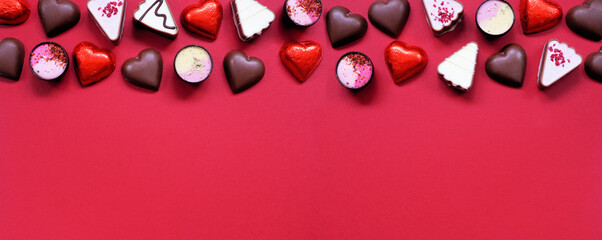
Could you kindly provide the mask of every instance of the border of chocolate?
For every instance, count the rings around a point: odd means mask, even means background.
[[[356,51],[352,51],[344,54],[340,57],[335,66],[335,75],[337,79],[337,80],[344,88],[349,89],[353,91],[358,91],[362,89],[363,89],[371,83],[373,79],[375,71],[375,67],[371,59],[365,54],[361,52]],[[364,56],[368,61],[372,67],[372,71],[369,79],[368,82],[361,87],[359,88],[350,88],[345,85],[340,79],[338,73],[338,67],[341,61],[344,58],[351,54],[359,54]]]
[[[34,47],[32,49],[29,55],[28,62],[29,67],[34,76],[35,76],[40,79],[46,81],[57,81],[61,79],[67,73],[70,63],[69,55],[67,51],[59,44],[55,42],[50,41],[46,41],[38,44]],[[65,54],[66,61],[65,64],[66,64],[65,69],[61,75],[56,78],[52,79],[44,79],[39,76],[33,69],[32,65],[31,64],[31,58],[34,51],[39,47],[45,44],[52,44],[58,46]]]
[[[199,45],[191,44],[192,45],[188,45],[180,49],[176,54],[174,58],[173,64],[175,73],[178,77],[181,80],[187,83],[194,84],[199,84],[203,82],[209,78],[210,77],[214,67],[214,63],[211,55],[208,50],[203,47]],[[211,68],[206,78],[198,82],[190,82],[183,79],[178,72],[176,66],[176,60],[178,57],[181,51],[191,47],[197,47],[202,49],[208,54],[210,62],[211,62]]]

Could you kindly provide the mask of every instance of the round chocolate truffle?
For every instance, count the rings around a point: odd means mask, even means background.
[[[200,46],[196,45],[190,45],[183,48],[177,53],[175,57],[174,64],[175,71],[179,78],[184,81],[190,83],[199,83],[207,79],[212,72],[213,64],[211,56],[208,51],[204,48]]]
[[[337,78],[340,83],[346,88],[356,90],[361,89],[367,85],[371,80],[373,76],[374,72],[373,64],[369,57],[362,53],[358,52],[349,52],[341,57],[337,64],[336,73]]]
[[[65,74],[69,64],[68,54],[64,48],[58,44],[53,42],[43,42],[34,47],[30,54],[29,61],[30,68],[34,75],[43,80],[50,81],[58,80]]]
[[[321,0],[285,0],[284,11],[288,18],[296,25],[302,27],[308,27],[316,23],[319,19],[322,13],[322,5]]]
[[[503,0],[487,0],[481,4],[477,11],[476,17],[476,22],[479,29],[487,38],[494,38],[502,36],[506,34],[512,27],[514,23],[515,19],[514,11],[510,4]]]

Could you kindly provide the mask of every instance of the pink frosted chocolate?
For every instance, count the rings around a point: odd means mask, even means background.
[[[285,11],[289,19],[296,25],[301,26],[307,27],[312,25],[318,21],[321,15],[322,11],[322,4],[320,0],[286,0],[285,5]]]
[[[511,6],[507,2],[499,0],[489,0],[482,3],[477,11],[476,20],[478,26],[481,32],[489,36],[499,36],[503,35],[509,31],[512,27],[514,22],[514,12]]]
[[[40,79],[49,81],[56,80],[62,77],[66,71],[68,67],[69,63],[68,54],[61,46],[56,43],[52,42],[44,42],[35,47],[32,51],[29,59],[30,67],[33,73]]]
[[[373,74],[373,65],[370,59],[365,55],[361,53],[357,52],[351,52],[344,55],[339,61],[337,65],[337,69],[336,73],[338,81],[345,87],[351,89],[360,89],[364,87],[371,81]]]
[[[192,83],[199,83],[207,79],[212,71],[213,64],[212,59],[210,55],[205,48],[195,45],[191,45],[181,49],[176,55],[174,63],[174,67],[179,78],[187,82]]]

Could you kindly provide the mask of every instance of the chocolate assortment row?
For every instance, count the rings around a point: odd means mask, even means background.
[[[566,43],[553,39],[543,46],[538,75],[538,86],[543,89],[549,87],[584,63],[585,73],[594,80],[602,82],[602,50],[592,53],[585,59]],[[80,83],[85,86],[98,82],[112,74],[116,67],[114,55],[108,50],[100,48],[89,42],[83,41],[73,50],[73,64]],[[473,85],[479,47],[475,41],[469,43],[446,58],[437,67],[438,76],[448,85],[461,92],[468,91]],[[274,12],[256,0],[230,0],[235,28],[241,41],[250,41],[261,36],[277,18]],[[485,65],[487,76],[510,87],[522,87],[527,64],[525,49],[513,42],[488,58]],[[163,56],[155,49],[146,49],[123,63],[121,71],[124,79],[132,84],[158,92],[163,74]],[[425,49],[394,40],[385,50],[385,60],[394,82],[398,84],[416,75],[426,67],[428,59]],[[340,5],[330,9],[325,16],[328,36],[332,47],[339,48],[361,39],[367,32],[368,20]],[[232,50],[224,58],[223,65],[228,83],[234,93],[242,92],[258,83],[265,75],[265,65],[259,58],[247,56],[242,50]],[[280,48],[280,57],[285,67],[301,82],[307,80],[320,64],[323,55],[321,45],[313,41],[289,41]],[[182,10],[180,21],[186,30],[209,39],[217,39],[223,16],[222,5],[216,0],[202,0]],[[42,80],[55,81],[64,76],[70,64],[68,52],[56,42],[42,42],[33,48],[29,56],[29,66],[34,75]],[[147,29],[167,38],[176,39],[179,29],[167,0],[145,0],[139,4],[133,15],[135,26]],[[515,23],[514,8],[504,0],[486,0],[478,7],[475,17],[476,26],[486,39],[499,38],[509,32]],[[38,10],[44,31],[49,38],[62,34],[78,24],[81,14],[78,6],[69,0],[38,0]],[[196,85],[208,79],[214,66],[210,52],[201,46],[192,45],[182,48],[176,55],[173,62],[174,72],[183,81]],[[520,24],[525,35],[547,30],[557,25],[562,19],[562,7],[550,0],[521,0],[519,8]],[[126,0],[88,0],[87,10],[105,37],[114,44],[118,44],[122,36],[125,19]],[[394,38],[400,35],[410,14],[410,3],[406,0],[375,1],[368,10],[368,19],[377,29]],[[361,52],[354,51],[343,54],[336,66],[336,78],[343,87],[354,90],[362,89],[371,82],[375,68],[370,58]],[[464,5],[458,0],[421,0],[430,30],[438,37],[455,30],[457,25],[464,19]],[[602,0],[587,0],[582,4],[574,7],[566,13],[567,26],[574,32],[593,41],[602,40]],[[308,28],[322,18],[322,0],[283,0],[283,20],[298,28]],[[25,58],[24,45],[13,37],[0,41],[0,76],[19,81]],[[0,24],[17,25],[27,21],[31,11],[25,0],[3,0],[0,4]]]

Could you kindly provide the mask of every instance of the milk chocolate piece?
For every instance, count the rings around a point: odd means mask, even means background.
[[[360,39],[367,33],[367,21],[361,15],[353,14],[347,9],[340,6],[331,8],[326,16],[327,24],[327,29],[330,41],[333,48],[340,47]]]
[[[370,22],[377,28],[388,35],[394,38],[398,37],[402,31],[406,23],[410,13],[410,3],[406,0],[387,0],[386,2],[382,1],[377,1],[372,4],[369,9],[369,14],[368,14]]]
[[[78,6],[71,1],[67,0],[40,0],[38,3],[38,10],[42,24],[46,33],[47,37],[54,37],[72,28],[79,22],[80,18],[80,10]]]
[[[513,87],[522,87],[526,68],[526,52],[519,44],[508,44],[498,53],[491,55],[486,62],[485,69],[489,77],[505,85]]]
[[[584,37],[594,41],[598,41],[602,40],[602,0],[586,0],[583,4],[576,6],[569,10],[566,17],[566,22],[569,28],[574,32]]]
[[[163,66],[163,62],[161,54],[157,51],[153,49],[144,49],[137,57],[126,60],[122,67],[122,74],[125,80],[133,84],[146,89],[154,91],[158,91],[161,83]]]
[[[263,78],[265,71],[264,63],[259,59],[255,57],[248,57],[245,53],[240,50],[232,50],[225,56],[223,64],[227,80],[231,89],[235,93],[239,93],[244,91],[255,85]]]
[[[592,53],[588,55],[585,61],[585,70],[588,76],[593,79],[599,82],[602,82],[602,48],[601,46],[600,51]]]
[[[0,43],[0,77],[3,77],[17,81],[19,80],[22,72],[24,61],[25,52],[23,43],[20,40],[12,38],[4,38]]]

